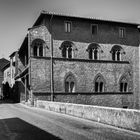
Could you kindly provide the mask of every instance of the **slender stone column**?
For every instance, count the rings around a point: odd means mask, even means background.
[[[68,58],[68,48],[66,48],[66,58]]]
[[[116,51],[115,54],[115,61],[117,61],[117,55],[118,51]]]
[[[39,47],[37,47],[37,56],[39,56]]]
[[[120,51],[120,62],[122,59],[122,53]]]
[[[25,102],[27,102],[27,77],[25,75]]]

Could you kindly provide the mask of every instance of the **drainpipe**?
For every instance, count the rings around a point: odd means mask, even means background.
[[[50,20],[50,36],[51,34],[50,38],[51,44],[50,50],[51,48],[51,101],[54,101],[54,84],[53,71],[53,41],[52,28],[52,23],[53,15],[52,13]]]
[[[26,80],[27,77],[25,75],[25,102],[27,102],[27,78]]]
[[[139,65],[138,70],[139,68],[139,75],[138,73],[139,77],[139,91],[140,93],[140,25],[138,25],[139,37],[139,45],[138,49],[139,47],[138,55],[139,53],[138,59],[139,57]],[[137,108],[140,109],[140,96],[139,93],[137,99],[138,105],[138,107]],[[136,108],[136,104],[135,107]]]
[[[32,91],[30,90],[32,90],[31,79],[31,44],[30,37],[31,39],[30,34],[30,29],[28,29],[28,67],[29,65],[28,70],[28,74],[29,78],[27,79],[29,79],[29,83],[30,89],[29,88],[30,93],[28,94],[30,94],[29,98],[31,99],[31,105],[33,101],[32,97],[31,93],[32,95]],[[27,94],[26,96],[26,102],[27,100]]]

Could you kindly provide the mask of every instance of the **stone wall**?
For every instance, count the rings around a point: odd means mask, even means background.
[[[132,76],[128,72],[132,73],[132,68],[131,70],[130,64],[116,63],[103,63],[105,62],[100,63],[88,62],[72,61],[54,60],[54,91],[56,94],[54,98],[55,101],[78,103],[97,105],[111,106],[116,107],[121,107],[126,106],[129,108],[133,108],[133,105],[135,93],[133,91],[133,83]],[[50,60],[48,59],[42,58],[32,58],[31,65],[31,74],[33,93],[40,93],[44,93],[44,99],[48,99],[45,96],[46,93],[50,93]],[[62,95],[61,94],[65,92],[65,78],[69,73],[73,74],[76,80],[76,86],[75,91],[76,92],[71,95],[66,94],[66,93]],[[95,77],[99,74],[100,74],[104,77],[105,81],[105,92],[107,93],[99,93],[95,96],[94,81]],[[128,76],[129,82],[128,80],[129,86],[128,92],[133,94],[130,95],[126,93],[120,93],[119,90],[119,82],[120,78],[125,74]],[[40,98],[38,94],[36,98]],[[82,96],[81,93],[86,93]],[[56,93],[60,93],[60,95],[56,95],[58,94]],[[40,95],[41,97],[42,99],[42,95]],[[90,95],[87,94],[90,93]],[[107,94],[110,93],[112,94]]]
[[[76,42],[87,43],[95,42],[105,44],[121,44],[133,46],[138,46],[139,44],[139,36],[138,38],[139,33],[137,27],[137,25],[134,25],[119,23],[94,20],[83,19],[75,18],[54,16],[52,20],[52,28],[53,36],[54,40],[67,40]],[[69,21],[72,22],[72,29],[71,33],[66,33],[64,29],[64,23],[65,21]],[[122,27],[126,28],[126,34],[125,38],[119,38],[119,28]],[[91,32],[91,25],[94,24],[98,25],[98,31],[97,35],[92,35]],[[49,28],[48,25],[47,27]]]
[[[136,110],[128,109],[112,108],[106,107],[93,106],[87,105],[74,104],[66,103],[54,102],[50,102],[38,100],[34,103],[35,107],[43,108],[48,110],[70,115],[90,120],[95,121],[106,124],[111,125],[118,127],[135,131],[140,132],[140,111]]]
[[[0,87],[2,90],[2,83],[4,79],[3,73],[4,74],[0,69]]]
[[[56,102],[71,103],[82,104],[91,105],[106,106],[110,107],[125,108],[134,108],[134,103],[133,94],[131,93],[123,94],[125,93],[107,93],[107,92],[105,93],[87,93],[76,93],[72,94],[60,93],[54,93],[54,101]],[[34,100],[51,101],[51,97],[50,99],[51,94],[45,93],[34,93]]]
[[[70,61],[63,61],[55,60],[54,71],[54,88],[56,92],[65,92],[64,85],[65,77],[70,73],[72,73],[74,76],[76,80],[76,87],[75,91],[78,92],[93,92],[94,90],[94,86],[93,88],[94,82],[94,80],[97,74],[101,74],[104,77],[105,81],[105,91],[108,92],[119,92],[119,81],[121,76],[129,71],[131,72],[131,70],[129,66],[129,64],[117,64],[107,63],[101,62],[103,63],[98,63],[90,62],[92,63],[84,62],[80,62],[74,61],[76,62]],[[133,90],[132,82],[133,82],[130,76],[128,74],[129,82],[130,82],[129,91],[132,92]]]
[[[32,58],[31,61],[31,83],[33,91],[40,92],[50,92],[50,60],[48,60],[41,58],[43,59],[39,58]]]
[[[134,91],[135,95],[134,93],[135,103],[134,102],[135,106],[134,108],[140,108],[140,88],[139,90],[140,86],[139,88],[140,79],[140,75],[139,74],[140,70],[139,67],[140,69],[139,60],[140,57],[138,57],[139,55],[139,48],[136,48],[134,52],[133,58],[133,62],[131,62],[133,65],[132,69],[133,73],[133,79]]]
[[[30,39],[31,45],[30,44],[31,48],[31,56],[33,56],[33,51],[32,42],[36,39],[40,39],[44,41],[45,41],[45,55],[46,57],[50,57],[50,52],[51,40],[51,36],[49,31],[45,26],[41,26],[36,28],[35,28],[30,31],[30,37],[31,35]]]
[[[88,43],[76,42],[72,41],[72,42],[76,48],[76,50],[74,52],[74,58],[77,59],[87,59],[88,61],[88,58],[89,60],[88,51],[86,51],[88,47],[92,42]],[[121,60],[124,61],[129,61],[134,63],[135,57],[138,57],[135,54],[135,50],[136,52],[138,51],[138,47],[134,46],[130,46],[126,45],[118,44],[119,45],[121,46],[125,53],[126,54],[122,54]],[[103,51],[99,53],[99,57],[100,59],[98,60],[108,60],[112,61],[112,56],[111,52],[110,52],[113,46],[117,44],[105,44],[98,43],[98,46],[99,44],[101,50]],[[53,52],[54,56],[54,57],[58,58],[62,58],[62,51],[60,49],[61,44],[66,40],[54,40],[53,42],[54,54]]]

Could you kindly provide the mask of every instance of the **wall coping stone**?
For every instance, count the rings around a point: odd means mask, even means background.
[[[43,108],[48,110],[50,111],[54,111],[56,112],[74,116],[90,120],[95,121],[106,124],[122,128],[134,131],[140,132],[140,110],[132,109],[116,108],[100,106],[86,105],[81,104],[65,103],[48,101],[36,100],[34,104],[35,107]]]

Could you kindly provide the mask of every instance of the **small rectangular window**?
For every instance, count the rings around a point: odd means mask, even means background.
[[[98,28],[97,25],[91,25],[91,29],[92,35],[96,35],[97,33]]]
[[[120,38],[124,38],[125,36],[125,28],[119,28],[119,36]]]
[[[70,33],[71,31],[71,22],[67,21],[65,23],[65,32],[66,32]]]

